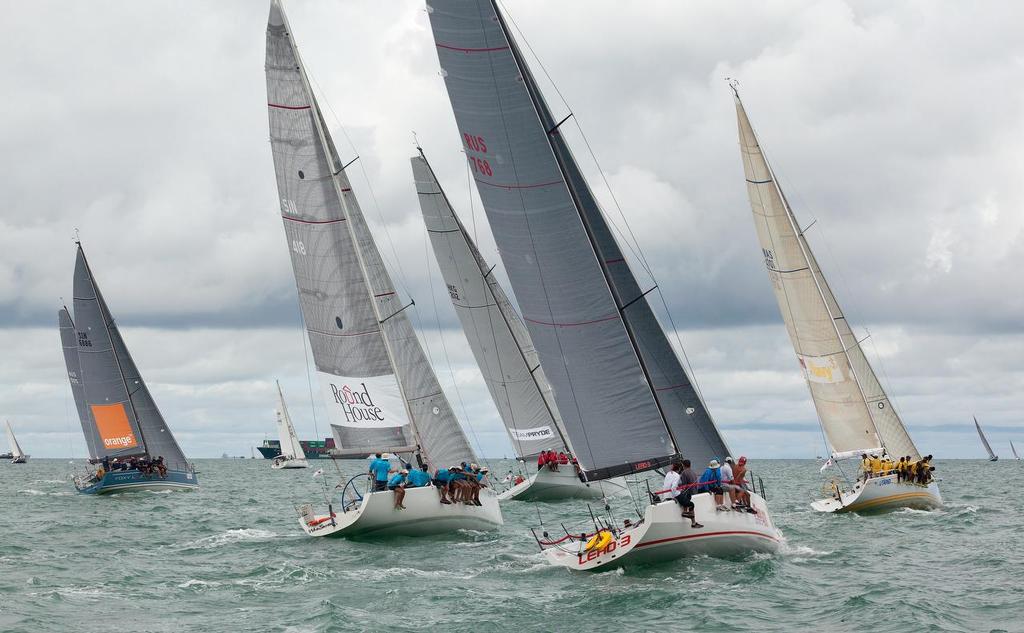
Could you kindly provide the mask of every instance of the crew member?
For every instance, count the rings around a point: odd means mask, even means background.
[[[410,472],[404,468],[387,480],[387,489],[393,491],[394,495],[394,509],[406,509],[403,504],[405,493],[405,485],[407,481],[407,476]]]

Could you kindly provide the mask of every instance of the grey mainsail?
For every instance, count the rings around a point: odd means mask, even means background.
[[[433,250],[453,304],[482,375],[518,456],[522,458],[535,456],[542,451],[567,449],[550,386],[545,377],[528,331],[473,241],[452,208],[422,152],[411,160],[414,178],[422,212]]]
[[[997,459],[996,455],[991,447],[978,422],[976,417],[972,416],[973,417],[977,432],[988,454],[990,460],[994,460]]]
[[[188,467],[187,461],[156,405],[120,334],[91,272],[83,250],[79,244],[74,279],[74,301],[75,321],[84,400],[99,437],[97,457],[147,454],[153,457],[163,457],[169,468],[184,469]]]
[[[646,299],[633,274],[517,46],[493,0],[433,0],[427,5],[442,72],[465,148],[503,262],[550,383],[569,439],[590,480],[657,467],[677,458],[680,450],[697,463],[726,453],[726,446]]]
[[[101,457],[102,445],[86,404],[78,350],[78,341],[75,333],[73,320],[65,306],[58,313],[58,318],[61,341],[69,381],[78,415],[89,452],[90,458],[95,459]]]
[[[423,351],[368,228],[314,96],[279,1],[271,4],[267,35],[266,67],[270,133],[282,214],[305,323],[335,439],[342,452],[354,454],[383,450],[411,453],[418,445],[428,461],[441,466],[476,459]]]
[[[742,159],[748,192],[760,244],[778,304],[814,402],[823,429],[832,452],[839,457],[857,455],[866,450],[884,448],[893,456],[921,457],[876,376],[827,282],[762,150],[739,96],[734,90]]]

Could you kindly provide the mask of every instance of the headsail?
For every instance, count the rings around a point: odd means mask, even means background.
[[[288,459],[305,459],[305,453],[298,438],[291,420],[288,411],[279,382],[277,382],[277,386],[279,394],[279,404],[277,412],[277,422],[282,456]]]
[[[9,421],[6,421],[6,431],[11,457],[17,459],[25,456],[25,455],[16,439],[11,425]]]
[[[461,136],[504,264],[556,400],[569,439],[590,480],[657,467],[676,459],[680,450],[697,463],[727,451],[724,443],[651,309],[565,141],[494,0],[430,0],[428,11],[442,70]]]
[[[370,233],[309,84],[279,1],[272,1],[267,33],[266,68],[270,132],[283,220],[299,293],[301,307],[336,442],[342,451],[354,453],[382,450],[410,452],[418,445],[430,461],[445,465],[476,459],[418,341]]]
[[[94,459],[100,457],[102,453],[102,443],[99,438],[96,427],[91,418],[85,399],[78,349],[78,341],[75,333],[73,320],[65,306],[58,313],[59,328],[68,377],[77,412],[88,448],[90,457]]]
[[[411,159],[414,178],[422,212],[433,250],[453,304],[482,375],[518,456],[522,458],[536,455],[543,451],[567,449],[550,386],[545,376],[527,329],[463,225],[452,209],[429,164],[422,153]]]
[[[972,416],[979,436],[988,454],[990,460],[996,458],[996,455],[991,447],[978,422],[976,417]]]
[[[885,448],[891,456],[919,458],[919,454],[863,352],[829,286],[759,144],[737,93],[735,100],[742,158],[749,197],[764,258],[780,310],[811,393],[820,421],[833,454],[840,456],[857,454],[868,449]]]
[[[74,311],[84,400],[99,437],[97,457],[139,455],[148,453],[152,457],[162,456],[170,468],[187,468],[187,461],[151,396],[124,342],[95,281],[81,246],[79,244],[74,279]]]

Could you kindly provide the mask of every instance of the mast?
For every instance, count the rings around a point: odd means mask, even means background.
[[[474,265],[481,276],[482,286],[499,314],[506,331],[512,340],[519,359],[526,371],[531,383],[538,394],[548,417],[563,447],[571,453],[572,448],[563,431],[560,417],[554,409],[549,399],[550,386],[545,381],[542,385],[537,373],[543,371],[537,359],[531,367],[531,359],[527,357],[524,341],[520,340],[520,335],[524,335],[528,338],[528,333],[524,330],[520,332],[513,325],[506,310],[512,309],[506,297],[499,297],[495,287],[499,284],[493,276],[494,267],[488,268],[465,227],[456,213],[421,147],[417,146],[419,158],[430,177],[430,184],[437,188],[437,193],[443,201],[449,217],[453,220],[459,233],[471,256]],[[518,449],[517,453],[520,458],[529,455],[522,450],[520,437],[512,437]],[[496,337],[491,338],[500,364],[499,344]],[[441,265],[441,256],[435,245],[435,255]],[[509,402],[509,414],[513,416],[511,402]],[[476,354],[478,349],[471,342],[471,347]],[[436,232],[428,224],[427,228],[428,232]],[[416,157],[413,161],[414,173],[416,170]],[[421,202],[424,212],[426,220],[426,207]],[[532,341],[528,346],[533,347]]]

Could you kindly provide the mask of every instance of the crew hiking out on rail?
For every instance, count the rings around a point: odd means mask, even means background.
[[[936,469],[931,463],[933,458],[930,454],[919,460],[915,460],[910,456],[901,457],[898,461],[892,460],[887,454],[877,455],[869,455],[865,453],[862,457],[861,464],[861,477],[865,482],[871,478],[887,476],[895,474],[898,482],[914,483],[920,485],[928,485],[933,479],[932,472]]]

